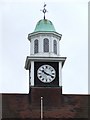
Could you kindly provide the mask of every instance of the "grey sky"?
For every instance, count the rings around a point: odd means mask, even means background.
[[[39,10],[43,9],[43,3],[46,2],[48,11],[46,15],[46,18],[52,21],[57,32],[63,35],[62,36],[62,37],[60,45],[61,55],[67,57],[67,59],[64,65],[62,74],[63,88],[63,93],[86,94],[88,91],[88,4],[87,0],[78,1],[78,2],[73,0],[72,3],[70,0],[67,2],[64,0],[63,2],[58,0],[53,0],[52,2],[47,0],[37,0],[37,2],[36,2],[32,0],[31,1],[27,0],[2,0],[4,1],[0,1],[0,53],[1,57],[0,62],[0,92],[4,92],[6,93],[10,92],[19,93],[28,93],[29,87],[29,72],[24,69],[25,62],[26,56],[28,56],[30,52],[30,45],[28,40],[27,39],[28,34],[34,31],[36,24],[39,20],[43,18],[43,13]]]

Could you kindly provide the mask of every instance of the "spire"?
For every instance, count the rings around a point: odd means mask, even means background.
[[[46,6],[45,2],[44,4],[43,8],[44,6],[43,10],[41,10],[44,14],[44,20],[45,18],[45,14],[47,11],[45,7],[46,7]]]

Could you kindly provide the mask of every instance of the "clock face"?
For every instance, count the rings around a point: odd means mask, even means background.
[[[48,65],[43,65],[39,67],[37,71],[37,76],[40,81],[44,83],[48,83],[52,82],[55,78],[56,76],[56,72],[54,68],[52,66]]]

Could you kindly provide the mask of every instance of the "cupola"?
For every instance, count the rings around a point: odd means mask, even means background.
[[[56,31],[54,26],[52,22],[49,20],[45,18],[45,13],[48,11],[45,9],[45,5],[43,10],[42,10],[44,14],[44,18],[38,21],[35,27],[34,32],[33,32],[29,34],[28,35],[28,39],[30,42],[30,49],[31,47],[30,52],[30,56],[34,56],[41,57],[39,56],[46,57],[56,57],[60,56],[60,43],[59,45],[62,35],[57,32]]]
[[[29,75],[30,87],[34,86],[35,87],[57,87],[62,86],[62,68],[64,64],[66,57],[61,57],[60,54],[60,42],[62,35],[57,32],[56,31],[52,22],[49,20],[45,18],[45,14],[47,10],[45,8],[46,4],[44,4],[44,9],[42,10],[44,14],[44,18],[42,19],[37,22],[34,31],[32,33],[28,34],[28,39],[30,42],[30,56],[27,56],[26,60],[25,65],[26,70],[29,70]]]

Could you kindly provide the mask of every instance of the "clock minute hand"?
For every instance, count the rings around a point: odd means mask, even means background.
[[[47,75],[51,76],[53,79],[53,76],[49,74],[43,70],[41,71]]]

